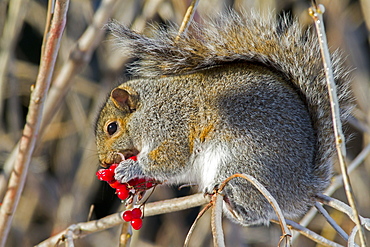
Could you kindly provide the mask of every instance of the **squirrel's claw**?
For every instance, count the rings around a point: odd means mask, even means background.
[[[126,183],[131,180],[135,178],[140,178],[145,177],[145,176],[140,166],[138,161],[135,161],[131,159],[129,159],[121,161],[115,170],[115,179],[121,183]]]

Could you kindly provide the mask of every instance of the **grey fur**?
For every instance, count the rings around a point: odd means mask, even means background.
[[[137,161],[134,161],[130,159],[126,159],[128,160],[121,161],[115,170],[115,179],[121,182],[122,183],[127,183],[131,180],[135,178],[141,178],[145,177],[145,176]]]
[[[140,78],[123,83],[119,88],[132,92],[138,97],[137,109],[132,113],[116,108],[109,98],[98,119],[96,130],[100,159],[105,160],[109,153],[135,149],[140,151],[136,165],[119,167],[117,177],[127,179],[125,174],[153,177],[158,180],[174,183],[197,182],[205,192],[209,192],[228,176],[237,173],[244,173],[254,176],[269,190],[278,202],[287,218],[294,218],[303,215],[313,203],[315,194],[322,192],[328,185],[331,177],[332,159],[335,149],[329,101],[317,38],[308,31],[303,33],[295,20],[291,25],[283,16],[283,24],[279,26],[274,17],[264,19],[253,12],[244,18],[234,13],[200,25],[194,24],[189,32],[176,41],[177,30],[157,30],[156,38],[149,38],[134,32],[114,21],[108,26],[125,52],[129,51],[140,59],[133,66],[131,71]],[[235,179],[225,189],[226,214],[232,219],[244,225],[267,224],[274,215],[272,208],[256,189],[242,179]],[[342,69],[339,57],[333,56],[334,71],[344,120],[349,105],[347,75]],[[105,124],[113,115],[118,119],[124,119],[120,132],[109,147],[105,146],[111,137],[102,138]]]

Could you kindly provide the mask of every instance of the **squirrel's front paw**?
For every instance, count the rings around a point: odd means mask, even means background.
[[[129,159],[121,161],[115,170],[115,179],[121,183],[126,183],[135,178],[141,178],[145,177],[145,176],[142,170],[139,165],[138,161],[135,161],[131,159]]]
[[[218,188],[218,184],[216,184],[212,183],[212,184],[205,185],[202,190],[202,192],[206,195],[210,195],[214,194],[217,190]]]

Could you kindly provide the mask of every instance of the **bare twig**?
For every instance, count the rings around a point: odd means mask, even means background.
[[[344,213],[348,215],[352,221],[355,221],[355,214],[352,208],[346,204],[334,198],[321,194],[320,194],[316,196],[317,200]],[[370,231],[370,219],[359,216],[360,222],[361,220],[361,225],[364,225],[366,229]]]
[[[315,201],[315,206],[320,213],[324,216],[327,221],[337,232],[345,241],[348,241],[348,235],[334,220],[329,214],[322,206],[320,203],[316,202]]]
[[[211,222],[214,246],[221,247],[225,246],[224,237],[222,226],[222,214],[223,196],[219,193],[215,193],[212,197],[213,204],[212,211]]]
[[[90,207],[87,219],[87,221],[91,221],[90,220],[92,216],[93,211],[94,211],[95,206],[93,203]]]
[[[78,227],[75,225],[71,225],[67,230],[65,235],[65,239],[66,247],[74,247],[74,243],[73,239],[74,240],[73,236],[76,230],[78,230]]]
[[[355,238],[358,231],[358,229],[357,225],[355,225],[351,232],[351,233],[348,240],[348,247],[355,247],[359,246],[355,243]]]
[[[311,0],[311,3],[314,8],[317,8],[317,5],[316,0]]]
[[[196,10],[197,6],[199,2],[199,0],[193,0],[188,8],[181,25],[179,29],[178,34],[176,37],[176,40],[179,40],[182,34],[184,34],[187,30],[190,24]]]
[[[129,246],[130,240],[131,242],[132,232],[132,228],[130,226],[129,222],[125,222],[122,224],[121,231],[121,232],[119,240],[119,245],[120,247],[124,247]]]
[[[188,246],[190,239],[191,236],[198,221],[204,214],[208,209],[212,207],[213,203],[211,200],[202,210],[201,210],[197,216],[188,232],[184,242],[184,245],[182,246],[186,247]]]
[[[291,244],[290,237],[291,239],[291,234],[286,224],[286,222],[281,210],[278,204],[274,198],[266,188],[258,181],[253,177],[249,175],[245,174],[234,174],[223,181],[223,182],[220,186],[218,192],[220,193],[229,181],[237,177],[243,178],[247,180],[255,186],[268,201],[271,205],[276,213],[277,216],[281,226],[283,235],[282,236],[279,243],[285,238],[287,238],[287,245],[290,246]]]
[[[334,80],[333,72],[330,58],[329,49],[328,49],[324,26],[322,17],[325,10],[323,5],[313,6],[309,10],[311,16],[314,20],[316,26],[316,30],[318,34],[319,42],[326,76],[331,107],[333,124],[337,150],[341,172],[343,176],[344,186],[348,200],[355,213],[355,223],[360,229],[359,233],[361,245],[362,247],[366,246],[366,241],[363,229],[360,222],[354,196],[351,185],[349,177],[345,160],[346,153],[345,140],[344,135],[342,131],[342,127],[340,117],[339,102],[337,97],[336,86]]]
[[[287,224],[297,231],[301,234],[314,241],[315,242],[324,246],[335,247],[344,247],[341,245],[331,241],[312,231],[306,228],[295,222],[290,220],[286,220]],[[277,223],[279,222],[277,221],[271,221]]]
[[[31,96],[30,104],[25,127],[23,133],[19,146],[19,152],[17,156],[13,171],[11,174],[7,191],[4,198],[2,206],[0,210],[0,246],[4,246],[7,238],[15,211],[19,202],[20,196],[23,190],[28,169],[28,168],[38,136],[41,123],[41,118],[46,94],[49,88],[61,39],[66,22],[66,18],[69,2],[68,0],[59,0],[56,3],[49,36],[45,44],[45,51],[44,55],[41,59],[40,67],[35,88]]]
[[[348,173],[350,173],[356,169],[365,159],[370,153],[370,144],[368,144],[357,156],[351,163],[348,167]],[[333,181],[326,191],[323,193],[330,196],[331,195],[340,187],[343,185],[343,175],[337,175],[337,176],[333,178]]]
[[[119,239],[119,247],[123,247],[130,246],[131,239],[132,235],[132,228],[129,223],[124,221],[122,224]],[[123,216],[124,212],[131,209],[133,208],[134,202],[127,205],[126,206],[125,211],[123,211],[121,214],[121,218],[123,218]],[[144,216],[145,218],[145,215]]]
[[[55,0],[48,0],[47,13],[45,27],[43,37],[43,44],[46,43],[46,38],[47,40],[48,36],[50,30],[51,20],[53,15],[54,9],[54,4]],[[45,50],[45,46],[43,46],[41,52],[41,57],[45,56],[44,55]]]
[[[209,200],[202,194],[197,194],[189,196],[156,202],[146,204],[143,212],[145,216],[150,216],[178,211],[194,207],[200,206],[209,202]],[[76,230],[73,236],[74,239],[83,237],[87,235],[107,229],[115,226],[124,222],[121,216],[122,212],[119,212],[97,220],[86,222],[76,224]],[[36,246],[41,247],[53,246],[61,240],[63,240],[67,230],[64,230],[58,234],[44,241]]]

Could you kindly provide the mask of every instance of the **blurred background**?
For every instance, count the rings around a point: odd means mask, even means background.
[[[132,59],[114,49],[108,35],[97,25],[89,26],[98,19],[97,9],[140,32],[149,32],[149,25],[165,25],[172,23],[180,25],[190,0],[71,0],[66,27],[61,45],[50,92],[54,92],[46,103],[45,114],[40,134],[29,170],[25,188],[12,225],[7,246],[33,246],[73,224],[106,216],[124,208],[110,187],[96,178],[95,172],[100,169],[94,141],[94,124],[96,116],[110,89],[128,78],[126,66]],[[47,0],[0,0],[0,202],[4,196],[13,159],[12,152],[22,134],[30,98],[30,93],[37,76],[47,12]],[[352,68],[352,85],[356,106],[349,122],[344,127],[348,136],[348,161],[353,160],[369,142],[370,100],[370,0],[344,0],[336,1],[324,0],[317,2],[326,5],[325,20],[329,46],[333,50],[339,48],[343,51],[348,66]],[[196,208],[169,214],[144,218],[143,229],[134,232],[131,246],[181,246],[190,227],[200,209]],[[253,9],[263,13],[274,12],[278,14],[285,12],[298,19],[306,27],[313,24],[308,14],[309,1],[295,0],[201,0],[195,15],[195,21],[201,21],[201,17],[208,17],[232,8],[238,11]],[[241,227],[224,219],[225,238],[227,246],[277,246],[281,234],[280,227],[273,224],[269,227]],[[351,175],[360,214],[370,218],[370,156]],[[96,233],[75,241],[75,246],[118,246],[121,227],[117,227]],[[209,216],[207,213],[200,221],[194,233],[189,246],[212,246]],[[329,239],[345,244],[319,214],[307,227]],[[192,193],[191,189],[163,186],[156,189],[150,200],[154,201],[186,195]],[[354,224],[343,214],[327,208],[335,219],[348,233]],[[301,236],[295,246],[317,246],[314,242]],[[342,187],[332,196],[347,203]],[[94,43],[89,48],[91,52],[83,53],[87,41]],[[92,39],[88,38],[86,30],[96,32]],[[109,7],[102,8],[102,3]]]

